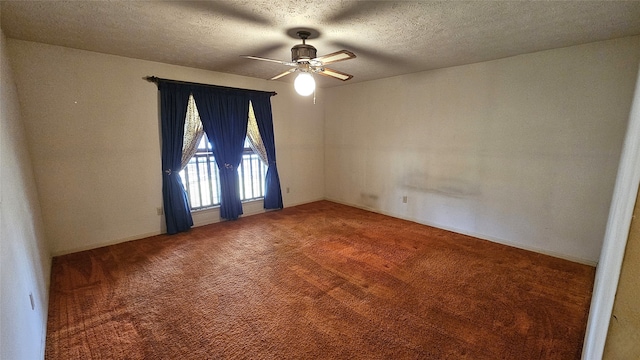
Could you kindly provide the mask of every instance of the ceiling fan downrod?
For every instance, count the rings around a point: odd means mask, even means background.
[[[309,37],[312,34],[308,31],[302,31],[302,30],[297,32],[298,37],[303,41],[303,44],[306,44],[306,42],[305,42]]]

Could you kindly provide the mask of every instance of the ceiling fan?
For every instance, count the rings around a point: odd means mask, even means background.
[[[317,51],[315,47],[305,43],[311,34],[309,31],[301,30],[296,32],[297,36],[302,40],[302,44],[297,44],[291,48],[292,61],[284,61],[248,55],[242,55],[243,58],[272,62],[294,67],[269,79],[276,80],[295,72],[300,72],[294,83],[296,90],[300,95],[307,96],[311,94],[315,88],[315,82],[311,74],[315,73],[345,81],[353,78],[353,75],[348,74],[325,67],[328,64],[355,58],[355,54],[346,50],[342,50],[322,56],[317,57]]]

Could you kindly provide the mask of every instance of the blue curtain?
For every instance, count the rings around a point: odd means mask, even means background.
[[[212,88],[194,89],[193,94],[205,132],[212,146],[212,151],[219,169],[221,194],[220,216],[224,219],[235,220],[243,213],[239,189],[238,167],[241,161],[247,129],[249,106],[249,94],[245,91],[237,91]]]
[[[280,182],[276,162],[275,138],[274,135],[271,102],[270,103],[271,94],[257,93],[251,94],[251,100],[259,131],[267,154],[268,162],[268,166],[265,183],[264,209],[282,209],[283,205]]]
[[[162,191],[167,233],[172,234],[189,230],[193,223],[187,196],[179,174],[180,170],[184,132],[184,126],[188,100],[190,93],[189,89],[174,83],[159,81],[158,86],[160,93],[162,148],[161,152],[163,177]]]

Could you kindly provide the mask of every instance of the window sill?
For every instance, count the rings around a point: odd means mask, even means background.
[[[220,206],[221,205],[216,205],[214,206],[213,206],[191,210],[190,211],[192,214],[197,213],[205,212],[213,210],[219,210]],[[259,199],[254,199],[242,201],[243,206],[244,205],[250,205],[256,203],[262,203],[264,200],[264,198],[257,198]]]

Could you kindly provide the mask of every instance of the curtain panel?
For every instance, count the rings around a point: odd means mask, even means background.
[[[157,82],[161,95],[162,149],[163,179],[163,194],[167,227],[167,232],[171,234],[188,230],[193,224],[187,197],[179,173],[181,166],[185,119],[190,94],[195,101],[204,130],[210,143],[219,170],[221,198],[220,213],[221,218],[234,221],[243,213],[239,188],[238,167],[241,163],[248,123],[250,101],[252,101],[258,127],[265,149],[268,161],[268,168],[265,181],[266,190],[264,204],[265,209],[279,209],[283,208],[279,177],[275,163],[275,148],[270,98],[275,93],[177,81],[148,77],[151,80]]]
[[[249,106],[249,96],[237,91],[206,89],[198,89],[193,91],[194,98],[199,111],[204,130],[211,144],[213,153],[219,170],[220,178],[221,197],[220,214],[221,218],[229,220],[236,220],[243,212],[239,189],[239,181],[237,168],[241,163],[247,129]]]
[[[168,82],[158,82],[158,88],[160,92],[161,128],[162,147],[161,152],[163,179],[162,184],[163,202],[167,234],[173,234],[189,230],[193,226],[193,222],[186,192],[179,175],[181,164],[185,119],[190,91],[181,86]]]
[[[264,209],[283,209],[283,204],[280,181],[276,164],[275,135],[274,137],[273,121],[271,103],[271,95],[262,93],[252,93],[251,100],[259,131],[267,154],[268,166],[265,183]]]

